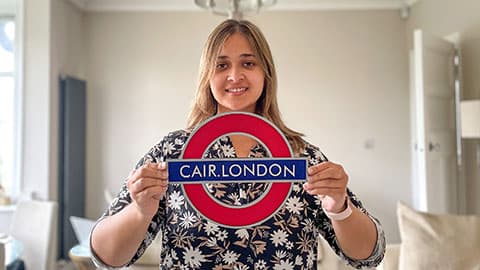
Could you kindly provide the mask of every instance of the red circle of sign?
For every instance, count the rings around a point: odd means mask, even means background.
[[[285,138],[275,126],[256,115],[248,113],[227,113],[215,117],[205,123],[193,133],[187,142],[184,150],[182,158],[187,159],[197,159],[202,158],[205,150],[214,140],[225,134],[241,132],[255,136],[259,140],[270,150],[272,157],[292,157],[292,152]],[[291,187],[291,183],[272,183],[269,191],[264,197],[254,204],[243,208],[235,207],[230,207],[220,204],[210,197],[201,184],[184,184],[183,188],[193,207],[208,219],[223,225],[234,227],[250,226],[261,222],[269,217],[283,204],[290,192]]]

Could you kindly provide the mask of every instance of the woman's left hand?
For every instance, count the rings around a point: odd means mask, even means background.
[[[345,206],[345,198],[347,195],[347,190],[348,176],[341,165],[328,161],[309,167],[308,170],[307,182],[303,186],[306,191],[311,195],[320,195],[322,202],[322,206],[327,212],[337,213],[342,211]]]

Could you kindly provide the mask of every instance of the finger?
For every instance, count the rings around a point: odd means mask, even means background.
[[[161,192],[152,196],[153,199],[158,200],[163,199],[161,198],[165,196],[168,189],[166,186],[165,188],[160,191]]]
[[[165,194],[168,187],[159,186],[155,186],[146,189],[139,193],[137,195],[138,200],[142,201],[145,199],[153,199],[157,200],[159,199]]]
[[[331,179],[326,179],[328,180],[324,180],[313,182],[305,182],[303,185],[303,186],[305,190],[309,190],[317,188],[341,188],[346,189],[346,184],[342,181],[335,180]]]
[[[127,180],[126,184],[129,191],[131,187],[132,182],[133,184],[134,179],[132,178],[136,171],[135,169],[132,169],[129,174]]]
[[[307,179],[316,181],[326,179],[337,179],[337,180],[346,178],[346,174],[343,171],[336,168],[328,168],[324,170],[314,174],[308,176]]]
[[[329,188],[323,187],[325,188],[320,188],[310,189],[306,191],[308,194],[313,195],[321,195],[322,197],[329,196],[334,196],[339,193],[340,193],[338,189],[333,188]]]
[[[162,179],[162,180],[151,178],[143,178],[133,184],[133,187],[138,188],[138,190],[141,190],[156,186],[160,186],[167,187],[168,185],[168,180],[166,180]]]
[[[308,171],[307,169],[309,175],[311,175],[317,173],[326,169],[335,166],[333,165],[337,165],[335,163],[328,161],[326,161],[310,167],[309,166]]]
[[[158,171],[167,172],[167,163],[163,161],[162,162],[156,163],[152,163],[146,164],[146,168],[150,169],[154,171]]]
[[[138,180],[140,178],[150,178],[167,179],[168,177],[168,172],[164,170],[165,171],[160,171],[157,169],[156,168],[157,165],[153,165],[155,167],[148,167],[152,165],[148,165],[148,166],[143,167],[143,165],[141,168],[137,169],[133,177]],[[132,181],[135,182],[135,180]]]
[[[342,193],[341,190],[342,189],[326,187],[322,187],[322,188],[309,189],[305,191],[311,195],[320,195],[324,197],[327,196],[332,196],[332,197]]]
[[[135,170],[134,174],[131,176],[127,183],[127,187],[130,192],[134,192],[135,193],[139,192],[144,188],[149,186],[148,181],[147,182],[143,181],[143,183],[137,184],[140,186],[138,186],[134,184],[144,178],[147,179],[152,179],[158,181],[168,181],[168,172],[165,171],[161,172],[155,169],[152,169],[146,166],[143,166],[136,170]]]
[[[159,164],[151,161],[148,161],[150,162],[144,164],[145,167],[152,169],[157,169],[158,165]]]
[[[168,185],[168,180],[164,179],[148,178],[141,178],[136,181],[130,185],[130,192],[137,193],[139,193],[148,188],[158,186],[167,187]]]
[[[157,169],[159,170],[163,170],[161,171],[167,170],[167,163],[163,161],[159,163],[157,163]]]
[[[148,168],[158,170],[165,170],[167,169],[167,165],[165,161],[160,161],[162,162],[150,162],[143,165],[147,167]]]
[[[328,178],[329,179],[315,180],[309,181],[304,184],[304,187],[307,189],[319,188],[324,187],[340,188],[345,187],[346,189],[346,182],[341,180]]]

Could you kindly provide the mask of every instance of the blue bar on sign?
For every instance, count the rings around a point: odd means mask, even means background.
[[[307,158],[251,158],[249,159],[203,159],[193,160],[189,159],[179,160],[169,160],[168,165],[169,183],[196,183],[219,182],[297,182],[306,180]]]

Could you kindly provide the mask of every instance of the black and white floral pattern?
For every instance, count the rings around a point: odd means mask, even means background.
[[[304,191],[300,183],[294,183],[289,197],[277,213],[261,224],[246,228],[229,228],[213,223],[197,213],[188,202],[180,186],[176,184],[171,184],[164,198],[160,201],[158,210],[151,222],[144,240],[129,264],[134,263],[143,253],[159,231],[163,236],[160,269],[229,269],[233,270],[260,269],[284,270],[293,269],[316,269],[317,245],[317,237],[324,237],[336,253],[347,263],[357,268],[377,266],[383,258],[385,247],[384,233],[378,221],[372,217],[377,229],[377,242],[373,253],[366,260],[354,260],[346,256],[339,247],[331,222],[322,211],[321,202],[318,196],[311,196]],[[206,190],[219,202],[230,205],[241,205],[253,202],[261,196],[268,187],[266,183],[228,183],[224,184],[206,184]],[[191,132],[181,130],[169,134],[149,151],[137,164],[137,169],[147,161],[156,162],[178,158]],[[237,156],[229,137],[225,136],[217,140],[206,152],[205,158],[233,158]],[[118,212],[132,201],[125,184],[104,215],[109,216]],[[307,157],[309,167],[327,160],[318,148],[306,142],[305,152],[301,156]],[[250,157],[268,157],[267,150],[259,144],[250,150]],[[348,194],[352,203],[362,211],[368,213],[354,194],[349,189]],[[94,261],[99,265],[106,267],[95,255]]]

